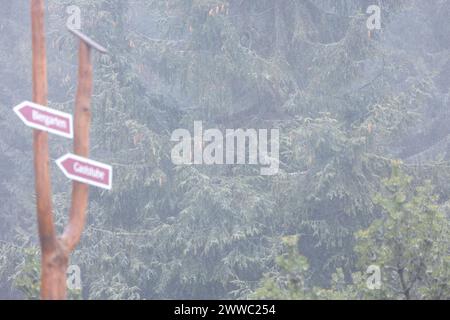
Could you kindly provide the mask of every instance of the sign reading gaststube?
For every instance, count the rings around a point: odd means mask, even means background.
[[[105,189],[111,190],[112,186],[112,178],[113,170],[111,166],[95,161],[72,154],[69,153],[55,161],[59,167],[68,178],[79,182],[84,183]]]

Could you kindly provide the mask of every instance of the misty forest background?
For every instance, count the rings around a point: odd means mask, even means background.
[[[92,141],[92,158],[113,165],[116,174],[112,192],[91,188],[88,221],[81,243],[70,261],[81,268],[82,290],[70,292],[73,299],[237,299],[260,298],[291,299],[450,299],[450,0],[367,1],[363,0],[162,0],[158,1],[84,0],[48,0],[47,5],[47,35],[49,78],[49,107],[72,113],[77,77],[77,40],[66,31],[67,7],[74,4],[81,8],[82,30],[110,50],[108,55],[95,54]],[[11,110],[23,100],[31,100],[31,47],[29,1],[0,0],[0,291],[0,298],[39,298],[39,258],[33,184],[31,133]],[[170,158],[172,130],[192,127],[194,121],[203,121],[204,128],[280,128],[280,173],[275,176],[260,176],[258,166],[174,166]],[[53,187],[56,222],[61,229],[67,219],[71,185],[52,161]],[[368,33],[366,8],[373,3],[382,7],[382,29]],[[366,286],[366,270],[371,264],[381,268],[381,289],[371,290]],[[70,151],[70,141],[51,136],[51,156],[53,160]]]

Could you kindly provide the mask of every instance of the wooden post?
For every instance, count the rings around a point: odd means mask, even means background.
[[[48,136],[46,132],[35,130],[33,134],[33,144],[38,227],[41,250],[41,299],[48,300],[61,300],[67,298],[67,280],[66,275],[70,253],[74,250],[80,240],[85,224],[89,190],[87,185],[77,182],[73,182],[72,199],[68,224],[60,238],[56,236],[52,210],[52,198],[49,163]],[[105,54],[106,50],[78,31],[71,31],[80,37],[78,88],[76,100],[74,123],[74,154],[87,158],[89,154],[89,134],[91,119],[91,109],[90,105],[92,92],[92,66],[90,58],[91,46]],[[33,102],[46,106],[48,89],[44,21],[44,0],[31,0],[33,68]]]
[[[42,131],[34,130],[33,135],[33,144],[35,179],[35,186],[37,209],[37,217],[39,236],[41,248],[41,299],[53,299],[62,295],[55,284],[61,281],[57,270],[59,270],[64,261],[59,262],[55,256],[58,248],[52,213],[52,198],[49,163],[48,138],[48,134]],[[31,0],[32,30],[32,48],[33,56],[32,60],[33,76],[33,102],[46,106],[48,90],[45,37],[44,16],[44,0]]]
[[[79,58],[79,73],[74,122],[74,154],[87,158],[89,155],[89,134],[91,119],[91,109],[90,105],[92,92],[92,66],[90,58],[90,47],[84,41],[80,41]],[[72,202],[69,219],[69,223],[62,237],[62,239],[70,251],[74,250],[80,239],[83,228],[84,229],[86,213],[88,201],[88,185],[74,181],[73,183],[72,198]]]

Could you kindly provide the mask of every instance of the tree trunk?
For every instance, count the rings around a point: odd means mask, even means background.
[[[38,226],[41,249],[41,300],[61,300],[67,298],[67,290],[66,275],[70,254],[79,242],[84,227],[88,200],[88,186],[77,182],[73,182],[72,201],[70,212],[69,222],[61,238],[57,238],[54,225],[52,209],[52,198],[49,163],[48,136],[46,132],[35,130],[33,136],[34,163]],[[74,153],[80,156],[88,157],[89,149],[89,131],[91,118],[90,105],[92,90],[92,66],[90,60],[90,47],[81,40],[79,56],[79,79],[75,110],[74,125]],[[46,107],[48,89],[44,21],[44,0],[31,0],[32,28],[33,74],[33,101]]]

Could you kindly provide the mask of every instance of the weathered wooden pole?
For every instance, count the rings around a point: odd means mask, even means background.
[[[79,52],[79,64],[78,87],[76,101],[74,120],[74,154],[87,158],[89,155],[89,146],[90,140],[89,138],[91,118],[91,106],[90,104],[92,92],[92,66],[90,58],[90,47],[81,40]],[[88,201],[88,193],[89,189],[88,185],[74,181],[72,191],[72,201],[70,211],[69,222],[62,237],[63,240],[70,251],[74,250],[80,239],[83,228],[84,229],[86,213]]]
[[[88,201],[88,185],[77,182],[73,182],[72,199],[68,225],[59,239],[56,235],[52,210],[52,198],[49,161],[48,135],[45,131],[34,130],[33,137],[33,145],[38,228],[41,250],[41,299],[48,300],[59,300],[66,299],[67,293],[66,273],[70,254],[80,241],[82,232],[84,228]],[[78,88],[76,100],[74,124],[74,154],[84,157],[88,157],[89,151],[89,132],[91,120],[91,109],[90,105],[92,92],[92,66],[90,58],[90,51],[92,46],[104,54],[106,50],[78,31],[70,30],[80,38]],[[44,0],[31,0],[33,71],[33,101],[46,107],[48,90],[44,19]]]
[[[74,129],[74,154],[88,159],[89,153],[91,116],[91,99],[93,87],[93,70],[91,59],[91,47],[103,53],[107,53],[106,49],[99,45],[82,33],[77,30],[70,29],[68,30],[80,39],[79,56],[78,85],[77,94],[75,104]],[[72,199],[69,218],[69,222],[61,238],[65,247],[71,252],[73,251],[80,240],[85,223],[88,201],[88,196],[89,188],[87,184],[73,181]]]
[[[37,217],[39,236],[41,248],[41,299],[54,299],[62,296],[63,293],[56,284],[61,282],[60,271],[68,261],[58,259],[60,248],[59,249],[54,226],[52,210],[52,198],[49,163],[48,135],[45,131],[34,130],[33,135],[33,144],[35,179],[35,185],[37,209]],[[33,101],[46,107],[48,90],[44,17],[44,0],[31,0],[32,36],[32,52],[33,56],[32,60],[33,76]]]

